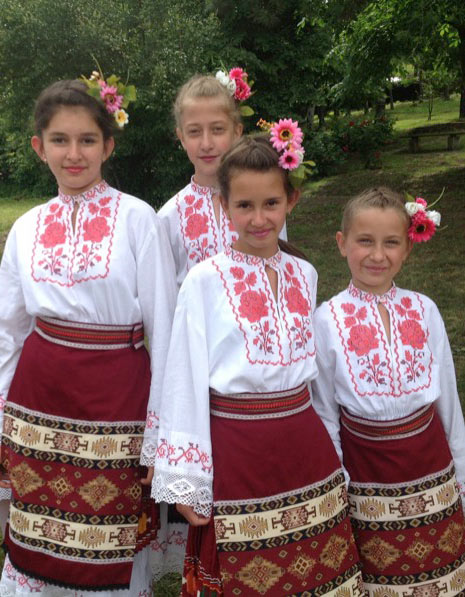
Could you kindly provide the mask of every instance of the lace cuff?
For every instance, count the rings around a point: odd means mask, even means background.
[[[158,502],[164,501],[170,503],[179,503],[193,507],[194,511],[207,517],[210,517],[212,509],[212,487],[211,478],[193,477],[186,478],[186,476],[173,472],[156,474],[154,483],[152,486],[152,497]]]
[[[141,452],[140,460],[140,464],[146,466],[155,466],[155,459],[157,448],[157,442],[155,438],[145,438],[142,445]]]

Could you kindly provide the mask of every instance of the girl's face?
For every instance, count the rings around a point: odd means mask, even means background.
[[[195,181],[201,186],[217,186],[217,179],[216,174],[222,157],[242,133],[242,125],[234,123],[226,111],[219,98],[213,97],[202,97],[187,100],[182,111],[181,122],[181,127],[176,130],[178,136],[195,170]]]
[[[233,244],[234,248],[242,252],[265,258],[272,257],[278,250],[278,238],[286,219],[286,215],[291,212],[300,197],[300,191],[294,191],[289,198],[286,194],[282,175],[278,167],[265,172],[260,172],[249,170],[233,172],[230,182],[230,192],[228,201],[222,199],[223,206],[240,238]]]
[[[337,243],[342,256],[346,257],[354,285],[361,290],[380,295],[386,292],[391,288],[394,277],[400,270],[412,247],[407,235],[407,220],[394,208],[365,208],[355,213],[346,234],[339,231],[336,236]]]
[[[42,160],[46,162],[56,179],[60,189],[64,194],[74,195],[84,192],[102,180],[101,170],[103,162],[111,155],[114,147],[114,141],[112,137],[104,141],[102,132],[92,116],[86,108],[81,106],[62,106],[51,119],[49,125],[43,132],[41,137],[34,136],[31,141],[33,148]]]

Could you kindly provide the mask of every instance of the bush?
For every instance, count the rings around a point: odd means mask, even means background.
[[[306,151],[306,159],[313,160],[316,164],[314,174],[321,177],[327,176],[335,172],[337,168],[345,159],[345,154],[337,139],[331,132],[319,131],[307,133],[306,137],[305,147]]]
[[[381,149],[393,138],[393,120],[383,115],[381,118],[372,120],[366,119],[359,121],[346,121],[337,123],[335,127],[335,134],[339,141],[341,147],[344,151],[359,154],[366,168],[373,168],[380,167],[381,163]]]

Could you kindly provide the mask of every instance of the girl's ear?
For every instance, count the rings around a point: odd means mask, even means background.
[[[343,257],[346,257],[347,255],[345,247],[345,239],[343,234],[341,230],[336,233],[336,241],[340,252]]]
[[[182,131],[183,130],[178,127],[176,129],[176,134],[184,149],[185,149],[184,141],[184,137]]]
[[[297,189],[294,189],[288,198],[287,203],[287,213],[290,214],[293,209],[297,204],[299,200],[301,195],[301,191]]]
[[[403,260],[404,263],[408,258],[413,248],[414,243],[413,242],[409,237],[408,242],[408,244],[405,256]]]
[[[42,140],[40,137],[35,135],[31,139],[31,145],[36,154],[37,154],[42,161],[46,162],[46,159]]]
[[[109,137],[104,143],[104,148],[103,161],[106,161],[111,155],[113,151],[115,146],[115,142],[113,137]]]
[[[242,136],[243,132],[243,124],[241,123],[236,123],[234,129],[234,140],[236,141]]]

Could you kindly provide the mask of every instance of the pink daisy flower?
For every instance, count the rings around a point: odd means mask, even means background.
[[[233,67],[229,72],[229,74],[230,78],[234,79],[238,79],[247,80],[248,74],[242,68],[238,67]]]
[[[274,148],[280,151],[287,149],[290,142],[294,146],[300,146],[303,139],[303,134],[297,123],[289,119],[281,119],[271,127],[271,142]]]
[[[114,113],[118,111],[121,107],[123,100],[123,96],[117,94],[117,88],[113,86],[109,86],[105,83],[101,86],[100,95],[105,104],[106,108],[109,113]]]
[[[235,99],[241,101],[245,101],[250,97],[251,93],[251,89],[249,85],[245,81],[241,79],[235,79],[236,86],[236,90],[234,94]]]
[[[426,212],[425,213],[422,209],[412,216],[411,220],[411,224],[408,230],[408,237],[414,242],[424,242],[429,241],[434,234],[436,229],[436,227],[433,221],[427,217]]]
[[[301,156],[297,153],[293,151],[287,150],[281,154],[278,163],[281,168],[289,170],[293,170],[299,166],[301,162]]]
[[[426,208],[427,206],[427,201],[420,197],[418,197],[415,199],[416,203],[417,203],[421,205]]]

